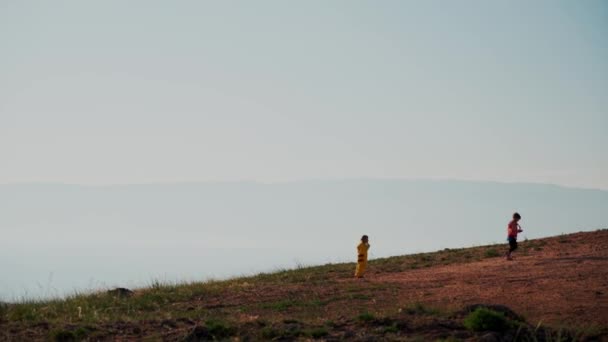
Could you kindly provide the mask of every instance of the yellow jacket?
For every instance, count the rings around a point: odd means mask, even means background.
[[[358,262],[367,262],[368,252],[368,248],[369,250],[370,246],[368,243],[361,242],[357,247],[358,255]]]

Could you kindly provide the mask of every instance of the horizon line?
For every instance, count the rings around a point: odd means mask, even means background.
[[[545,182],[521,181],[481,180],[468,179],[446,178],[390,178],[368,177],[355,177],[351,178],[307,178],[288,180],[271,181],[253,180],[195,180],[173,181],[161,181],[122,183],[89,184],[81,183],[73,183],[57,181],[34,181],[0,182],[0,186],[47,185],[88,187],[95,188],[130,186],[151,186],[201,184],[237,184],[282,185],[298,183],[315,182],[355,182],[359,181],[394,182],[439,182],[470,183],[478,183],[508,185],[550,186],[567,189],[608,191],[608,188],[600,188],[568,185]]]

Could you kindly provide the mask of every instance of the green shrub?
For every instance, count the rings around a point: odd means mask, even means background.
[[[457,342],[461,341],[461,340],[455,337],[451,336],[448,337],[444,339],[440,339],[436,341],[438,342]]]
[[[89,329],[85,327],[78,327],[74,332],[74,334],[77,340],[82,340],[86,338],[90,333]]]
[[[209,332],[213,337],[214,339],[218,340],[222,340],[234,335],[234,329],[228,326],[221,322],[212,320],[206,322],[206,326]]]
[[[503,331],[508,329],[511,325],[510,321],[503,314],[490,309],[482,308],[478,308],[472,312],[465,318],[464,322],[464,326],[468,329],[474,331]]]
[[[375,320],[375,316],[371,313],[367,312],[363,312],[365,313],[361,313],[358,317],[358,320],[362,322],[370,322],[374,320]]]
[[[487,258],[497,257],[501,255],[500,254],[495,248],[490,248],[485,251],[484,256]]]
[[[0,322],[4,320],[5,320],[8,315],[8,304],[6,304],[0,301]]]
[[[270,303],[266,303],[262,305],[262,308],[268,309],[272,309],[278,311],[284,311],[291,307],[301,305],[301,303],[300,302],[289,299],[285,299]]]
[[[331,320],[327,320],[326,322],[325,320],[325,325],[329,327],[336,327],[336,323],[335,322]]]
[[[276,329],[272,327],[266,326],[268,327],[264,327],[261,331],[261,334],[264,339],[266,339],[270,340],[280,336],[280,332]]]
[[[393,323],[393,324],[384,328],[384,333],[397,333],[399,332],[399,328],[396,323]]]
[[[352,295],[351,296],[352,299],[363,300],[368,300],[372,298],[368,295],[364,294],[356,293]]]
[[[76,335],[71,331],[67,330],[56,330],[51,332],[50,336],[50,340],[52,341],[59,342],[70,342],[77,341]]]
[[[314,328],[310,333],[311,336],[316,339],[327,336],[329,333],[327,329],[323,327],[318,327],[320,328]]]
[[[436,315],[440,313],[437,309],[429,308],[418,302],[408,306],[405,310],[408,314],[413,315]]]

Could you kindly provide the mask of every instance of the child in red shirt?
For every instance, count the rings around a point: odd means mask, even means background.
[[[517,234],[523,231],[518,223],[521,218],[520,214],[517,212],[513,214],[513,218],[508,225],[508,233],[509,249],[506,254],[506,260],[513,260],[511,253],[518,248],[517,241]]]

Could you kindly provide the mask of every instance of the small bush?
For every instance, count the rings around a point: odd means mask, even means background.
[[[81,340],[86,339],[86,337],[90,334],[90,330],[88,328],[84,327],[78,327],[74,332],[74,334],[77,340]]]
[[[275,310],[278,311],[284,311],[291,307],[300,305],[302,303],[293,300],[287,299],[285,300],[280,300],[275,302],[263,304],[262,308]]]
[[[261,332],[263,338],[270,340],[280,336],[281,334],[278,330],[272,327],[264,327]]]
[[[474,331],[503,331],[508,329],[511,325],[508,319],[503,314],[489,309],[483,308],[478,308],[471,313],[465,318],[464,322],[464,326],[468,329]]]
[[[495,248],[490,248],[485,251],[484,256],[487,258],[497,257],[501,255],[500,254]]]
[[[438,342],[457,342],[461,341],[461,340],[455,337],[451,336],[448,337],[444,339],[440,339],[436,341]]]
[[[367,312],[363,312],[365,313],[361,313],[358,317],[358,320],[361,322],[370,322],[374,320],[375,320],[375,316],[371,313]]]
[[[318,327],[320,328],[314,328],[310,333],[311,336],[316,339],[327,336],[329,333],[327,329],[323,327]]]
[[[405,310],[408,314],[413,315],[435,315],[439,314],[439,310],[427,307],[420,303],[415,303],[413,304],[408,306]]]
[[[272,327],[265,327],[261,330],[261,334],[264,339],[269,339],[267,340],[273,339],[279,336],[280,336],[280,332],[276,329]]]
[[[396,323],[393,323],[393,324],[384,328],[384,333],[397,333],[399,332],[399,328]]]
[[[214,339],[218,340],[222,340],[234,335],[234,329],[230,327],[219,321],[212,320],[206,322],[206,326],[208,330],[210,335],[212,335]]]
[[[288,324],[296,324],[301,323],[297,320],[293,319],[285,319],[284,318],[283,323]]]
[[[357,293],[351,296],[352,299],[363,300],[368,300],[372,298],[369,295]]]
[[[8,305],[0,301],[0,322],[1,322],[6,319],[6,318],[8,315]]]
[[[329,327],[336,327],[336,323],[335,322],[331,320],[327,320],[326,322],[325,320],[325,325]]]
[[[58,330],[51,332],[50,339],[51,341],[60,342],[73,342],[77,341],[76,335],[71,331],[67,330]]]

